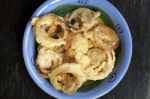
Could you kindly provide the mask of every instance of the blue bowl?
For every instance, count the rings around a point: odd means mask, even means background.
[[[84,6],[90,5],[98,8],[105,12],[110,18],[112,20],[113,26],[120,38],[121,42],[120,47],[121,45],[121,48],[119,52],[119,56],[118,56],[116,65],[114,66],[116,67],[110,75],[104,80],[94,88],[81,92],[78,91],[77,93],[71,95],[65,94],[61,92],[54,89],[50,82],[40,76],[36,69],[35,64],[34,58],[36,53],[36,47],[34,34],[32,31],[31,21],[30,19],[26,27],[23,40],[23,55],[27,70],[34,81],[40,88],[48,94],[54,97],[61,99],[84,99],[88,99],[100,97],[112,90],[121,80],[125,74],[128,69],[132,54],[132,40],[130,31],[128,26],[125,20],[118,10],[111,4],[106,0],[48,0],[40,6],[34,13],[31,18],[35,16],[39,16],[52,11],[53,10],[58,7],[66,4],[70,4]]]

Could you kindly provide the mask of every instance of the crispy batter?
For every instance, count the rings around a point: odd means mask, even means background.
[[[90,62],[91,62],[90,58],[86,55],[77,54],[75,57],[76,62],[82,65],[83,70],[84,69],[89,66],[90,66]]]
[[[75,56],[77,54],[82,54],[82,55],[86,53],[88,50],[88,40],[82,35],[84,34],[78,33],[76,34],[73,36],[72,35],[72,39],[69,41],[68,41],[66,49],[67,49],[67,54],[70,56]]]
[[[54,50],[43,48],[44,47],[40,47],[38,53],[37,57],[36,64],[37,65],[39,70],[41,73],[42,75],[42,73],[47,75],[49,73],[56,67],[62,64],[62,58],[61,54],[58,53],[53,51]]]
[[[36,41],[43,46],[49,48],[53,47],[58,46],[64,45],[66,43],[65,40],[67,36],[67,32],[65,24],[63,19],[53,14],[47,14],[40,17],[37,17],[33,18],[31,24],[32,22],[33,27],[33,31],[34,31],[36,37]]]
[[[96,12],[91,10],[87,8],[80,8],[75,10],[71,13],[69,13],[64,17],[69,26],[71,31],[75,32],[79,32],[84,31],[88,29],[96,23],[97,23],[97,20],[100,15],[100,12]]]
[[[99,47],[103,49],[110,50],[116,49],[118,47],[119,43],[119,38],[115,32],[115,31],[110,28],[107,26],[103,24],[99,24],[101,23],[98,24],[94,27],[93,27],[87,31],[84,32],[84,36],[92,41],[93,46],[95,47]]]
[[[75,92],[76,92],[76,91],[86,80],[86,79],[82,71],[81,66],[80,64],[72,63],[66,63],[62,65],[53,70],[49,75],[50,76],[50,80],[52,84],[57,90],[61,90],[65,93],[71,94]]]
[[[94,48],[92,49],[91,49],[88,51],[88,55],[91,60],[91,65],[87,67],[84,71],[86,75],[88,80],[100,80],[106,78],[112,71],[114,67],[115,59],[115,54],[113,50],[109,51],[110,50],[105,50],[105,51],[98,48]]]

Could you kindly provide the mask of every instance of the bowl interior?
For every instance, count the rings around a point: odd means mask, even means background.
[[[34,34],[32,31],[31,23],[31,19],[29,22],[26,28],[23,44],[23,50],[24,58],[28,71],[35,82],[35,83],[47,93],[55,97],[60,98],[70,98],[68,97],[72,96],[75,98],[80,98],[84,97],[91,98],[101,96],[107,93],[108,92],[117,85],[124,75],[126,71],[127,71],[131,56],[132,49],[132,45],[130,33],[129,29],[124,19],[116,9],[108,2],[104,0],[77,0],[66,0],[65,2],[62,0],[56,0],[52,1],[47,1],[36,10],[32,17],[37,16],[39,16],[47,13],[52,12],[58,15],[63,15],[68,12],[82,6],[87,7],[94,10],[100,10],[102,15],[101,14],[101,18],[106,24],[115,29],[115,30],[119,36],[121,41],[120,47],[116,50],[116,54],[117,60],[116,58],[115,68],[111,74],[105,80],[99,81],[94,81],[96,82],[90,81],[86,82],[78,91],[78,92],[72,95],[68,95],[54,89],[50,83],[46,79],[42,78],[36,70],[35,66],[36,48],[37,43],[36,45]]]

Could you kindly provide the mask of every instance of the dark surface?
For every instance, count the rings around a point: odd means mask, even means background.
[[[1,0],[0,3],[0,45],[1,45],[0,50],[0,99],[53,99],[40,89],[33,81],[26,70],[24,62],[22,56],[22,40],[25,26],[28,20],[34,11],[44,0]],[[130,27],[132,34],[134,47],[132,61],[129,69],[123,80],[121,82],[115,89],[100,99],[150,99],[150,43],[150,12],[149,14],[150,8],[150,0],[111,0],[112,3],[119,9],[126,19]]]

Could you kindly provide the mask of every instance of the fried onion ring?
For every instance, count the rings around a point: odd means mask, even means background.
[[[96,23],[97,23],[97,20],[100,15],[100,12],[96,12],[91,10],[87,8],[79,8],[73,11],[73,12],[68,14],[64,17],[68,24],[68,27],[69,25],[71,31],[75,32],[79,32],[87,30]]]
[[[86,75],[88,80],[100,80],[106,78],[112,71],[114,67],[115,59],[115,54],[113,50],[110,51],[110,50],[105,51],[98,48],[94,48],[94,49],[89,50],[88,55],[91,60],[91,65],[86,68],[84,72],[85,72]]]
[[[103,49],[110,50],[116,49],[118,47],[119,43],[119,38],[115,32],[115,31],[110,28],[107,26],[103,24],[97,24],[97,25],[93,27],[87,31],[84,32],[84,36],[92,41],[93,47],[99,47]]]
[[[43,48],[44,47],[40,47],[38,53],[36,62],[36,66],[37,66],[41,74],[45,74],[46,75],[50,73],[54,68],[62,64],[62,58],[61,54],[58,53],[53,51],[54,50]]]
[[[58,67],[51,72],[51,74],[49,74],[50,78],[50,80],[52,84],[54,87],[55,88],[58,90],[60,90],[64,92],[65,93],[71,94],[76,92],[76,91],[86,80],[86,79],[82,71],[81,66],[80,64],[72,63],[66,63]]]
[[[58,46],[64,45],[66,43],[65,40],[67,36],[67,31],[64,20],[62,18],[50,13],[51,14],[46,14],[40,17],[35,17],[33,18],[31,24],[32,22],[33,27],[33,31],[34,31],[36,37],[36,41],[43,46],[49,48],[53,47]]]

